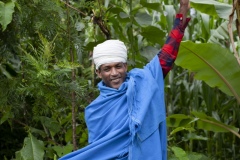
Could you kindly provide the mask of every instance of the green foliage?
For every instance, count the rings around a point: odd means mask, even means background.
[[[8,2],[0,2],[0,23],[2,27],[0,34],[0,118],[1,141],[0,159],[56,159],[76,149],[73,142],[77,142],[77,149],[87,145],[87,131],[84,119],[84,108],[99,94],[95,86],[99,80],[95,76],[91,60],[91,52],[94,46],[106,39],[106,33],[102,32],[103,28],[109,31],[111,38],[123,40],[127,46],[129,53],[129,68],[142,67],[154,56],[165,42],[167,34],[171,29],[175,14],[179,8],[175,0],[149,1],[140,0],[134,1],[84,1],[80,0],[70,1],[68,5],[63,1],[49,0],[51,1],[36,0],[30,1],[21,0]],[[240,124],[240,109],[236,99],[239,99],[239,67],[234,58],[230,46],[227,27],[229,14],[232,10],[231,6],[232,1],[201,1],[191,0],[192,13],[189,25],[185,32],[185,39],[190,41],[182,42],[176,64],[182,67],[176,66],[165,79],[166,103],[168,117],[167,121],[169,133],[169,159],[240,159],[238,131]],[[102,20],[102,27],[93,20],[94,16]],[[234,35],[235,44],[239,46],[238,37]],[[74,133],[77,139],[72,138]],[[73,119],[75,120],[75,130]]]
[[[68,144],[65,146],[61,146],[63,147],[58,146],[54,146],[53,148],[55,152],[56,150],[56,152],[59,158],[60,157],[61,157],[66,154],[71,152],[73,149],[73,145],[72,144]]]
[[[226,42],[227,42],[229,38],[228,27],[227,29],[228,25],[228,22],[226,21],[224,22],[216,29],[212,31],[212,34],[208,41],[210,43],[218,44],[222,46],[224,48],[226,46]]]
[[[44,155],[44,145],[43,141],[37,140],[33,135],[29,134],[29,137],[26,137],[24,141],[24,145],[22,149],[20,151],[16,152],[16,160],[42,160]]]
[[[13,1],[5,3],[1,1],[0,2],[0,23],[2,26],[2,30],[4,31],[7,27],[8,24],[11,23],[12,19],[12,15],[14,11],[15,5],[15,0],[11,0]]]
[[[191,6],[203,13],[205,13],[212,16],[217,16],[224,19],[228,20],[230,15],[232,11],[232,7],[231,5],[222,3],[217,1],[211,0],[200,0],[202,1],[195,0],[191,0]]]
[[[187,153],[181,148],[177,147],[171,147],[171,150],[173,153],[174,154],[169,157],[169,160],[210,160],[210,158],[207,158],[205,155],[193,152]]]
[[[212,87],[217,87],[224,92],[229,95],[234,96],[240,104],[240,88],[237,86],[240,81],[240,72],[239,65],[235,58],[228,49],[222,48],[218,45],[212,44],[203,44],[205,43],[197,44],[193,43],[189,41],[187,42],[182,42],[180,48],[179,57],[176,61],[176,64],[193,72],[196,79],[203,80]],[[201,50],[198,49],[201,48]],[[218,58],[221,57],[221,59]]]
[[[180,160],[189,160],[185,151],[180,148],[176,147],[172,147],[171,150],[175,153],[173,154],[177,156],[176,157]]]
[[[224,16],[219,13],[221,9],[223,13],[230,12],[231,6],[224,8],[220,6],[229,6],[222,3],[210,1],[202,3],[204,1],[191,1],[192,11],[192,19],[187,30],[185,32],[186,37],[193,41],[182,42],[178,58],[176,64],[188,69],[188,71],[182,69],[176,66],[169,75],[166,80],[166,98],[168,109],[169,117],[175,117],[168,124],[170,133],[169,142],[170,146],[177,144],[177,146],[183,149],[187,152],[197,151],[198,153],[202,153],[211,159],[224,159],[224,157],[235,160],[238,156],[237,144],[239,140],[238,127],[239,129],[239,120],[238,116],[239,105],[237,101],[239,96],[235,94],[234,98],[232,93],[228,96],[224,93],[218,90],[217,86],[225,87],[227,86],[238,92],[237,84],[239,80],[234,81],[239,73],[239,65],[233,55],[230,47],[227,27],[228,21],[217,17]],[[224,69],[217,68],[223,65],[218,62],[225,63],[229,63],[224,65]],[[209,88],[210,83],[215,88]],[[204,80],[205,82],[197,80],[194,78]],[[220,75],[212,77],[216,73]],[[219,76],[222,80],[217,80]],[[229,16],[225,14],[225,18]],[[229,147],[229,150],[224,150]],[[173,113],[180,113],[176,115]],[[214,62],[211,61],[215,58]],[[233,135],[228,134],[231,132]],[[222,83],[224,80],[226,83]],[[233,130],[232,126],[235,126]]]
[[[197,131],[192,127],[194,126],[199,129],[201,129],[214,132],[231,132],[237,136],[240,137],[239,133],[238,135],[239,129],[237,128],[229,125],[223,124],[225,123],[220,122],[213,118],[206,115],[206,114],[199,112],[195,112],[197,111],[190,113],[194,116],[189,116],[178,114],[174,114],[167,117],[167,123],[168,127],[174,127],[178,128],[174,130],[170,133],[170,136],[180,131],[184,130],[192,132],[193,132]]]
[[[1,96],[0,108],[1,122],[2,126],[7,123],[11,124],[6,128],[10,131],[15,131],[16,124],[23,126],[21,132],[25,133],[24,130],[30,132],[30,136],[25,138],[25,134],[19,134],[15,141],[18,145],[10,141],[2,141],[4,145],[0,146],[2,151],[0,157],[24,159],[36,159],[35,151],[36,147],[32,146],[30,142],[43,142],[42,147],[36,150],[42,152],[38,155],[40,159],[51,159],[56,158],[73,150],[73,145],[69,143],[73,141],[72,134],[73,132],[71,120],[71,104],[72,100],[71,93],[75,91],[76,97],[76,113],[82,116],[77,116],[77,135],[87,135],[86,127],[84,121],[83,114],[83,110],[86,105],[95,98],[96,89],[92,87],[93,80],[91,68],[91,63],[87,60],[88,54],[83,51],[83,40],[79,30],[71,30],[71,33],[66,32],[67,24],[62,20],[67,19],[65,12],[64,4],[55,3],[55,1],[41,1],[27,2],[23,0],[18,2],[21,12],[15,12],[14,19],[9,27],[3,32],[0,40],[1,48],[5,49],[1,51],[1,77],[0,98]],[[87,141],[87,136],[78,136],[77,139],[79,147],[86,145]],[[69,61],[69,51],[71,47],[75,57],[79,57],[73,61]],[[78,22],[86,22],[79,19],[73,11],[70,16],[76,16]],[[74,70],[76,74],[76,80],[72,80],[72,71]],[[7,152],[1,147],[8,148],[7,144],[13,146]],[[73,20],[70,27],[76,27]],[[7,39],[8,35],[12,35],[11,41]],[[24,144],[25,142],[27,147],[20,149]],[[17,28],[18,34],[13,34]],[[69,147],[63,147],[67,142]],[[8,140],[7,133],[4,139]],[[75,43],[70,46],[70,41]],[[39,140],[34,139],[28,137],[35,137]],[[27,156],[26,152],[32,152]],[[57,148],[63,148],[62,151]]]

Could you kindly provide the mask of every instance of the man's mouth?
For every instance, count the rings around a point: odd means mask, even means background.
[[[120,77],[116,78],[110,80],[113,82],[115,82],[115,83],[120,81]]]

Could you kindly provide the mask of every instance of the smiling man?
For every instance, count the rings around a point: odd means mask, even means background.
[[[120,86],[125,80],[127,69],[127,65],[126,63],[122,63],[116,62],[117,63],[104,64],[100,67],[102,68],[96,71],[96,72],[99,78],[101,78],[106,85],[107,86],[113,88],[118,89]]]
[[[93,55],[93,59],[96,66],[96,73],[103,81],[106,86],[113,88],[118,89],[123,82],[125,81],[127,70],[127,51],[126,47],[123,42],[122,42],[118,40],[108,40],[94,47]]]
[[[88,139],[89,145],[79,150],[73,152],[61,158],[60,160],[167,160],[167,146],[166,117],[164,99],[164,78],[171,68],[177,56],[180,43],[184,35],[184,31],[190,19],[186,18],[189,8],[189,0],[180,0],[180,10],[176,17],[173,28],[170,33],[165,44],[156,56],[142,69],[133,69],[127,73],[127,49],[123,42],[116,40],[108,40],[94,47],[93,54],[93,60],[96,66],[96,73],[102,80],[98,85],[101,94],[85,109],[85,118],[89,135]]]

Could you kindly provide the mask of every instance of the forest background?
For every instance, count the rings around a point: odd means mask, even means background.
[[[128,62],[130,69],[136,67],[143,67],[159,50],[163,45],[170,30],[173,25],[174,17],[180,5],[178,0],[129,0],[123,1],[113,0],[0,0],[0,134],[0,159],[9,160],[43,160],[57,159],[63,155],[87,145],[87,132],[84,120],[84,109],[98,94],[96,84],[100,81],[95,75],[91,57],[93,46],[107,39],[120,39],[127,45],[129,58]],[[239,20],[240,4],[239,0],[191,0],[191,11],[189,15],[191,20],[185,32],[184,40],[181,44],[178,57],[174,67],[165,79],[165,91],[168,132],[168,152],[170,160],[219,160],[223,159],[232,160],[240,159],[240,136],[239,132],[240,122],[240,61]]]

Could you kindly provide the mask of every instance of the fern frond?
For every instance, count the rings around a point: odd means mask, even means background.
[[[27,56],[23,56],[23,58],[27,64],[33,66],[36,71],[39,72],[39,75],[46,75],[50,73],[46,73],[46,71],[51,65],[51,60],[52,60],[54,56],[53,52],[54,48],[54,41],[57,36],[57,34],[54,39],[50,42],[44,37],[39,33],[39,37],[41,41],[41,44],[39,44],[39,49],[34,48],[30,43],[29,46],[31,47],[32,53],[29,53],[23,49],[21,49],[25,54]]]
[[[51,58],[55,55],[53,53],[54,47],[54,40],[55,40],[57,36],[57,34],[54,38],[50,43],[46,38],[42,36],[43,35],[39,33],[39,37],[41,41],[42,44],[40,44],[40,51],[42,56],[41,58],[46,62],[48,62],[53,59]]]
[[[45,77],[50,77],[51,76],[51,72],[47,70],[40,70],[37,74],[37,78],[44,76]]]
[[[57,65],[58,67],[68,69],[75,69],[81,67],[79,68],[83,68],[83,66],[78,63],[71,62],[65,61],[60,61],[62,62],[58,62]]]
[[[27,52],[23,50],[24,54],[25,52],[25,57],[23,57],[24,61],[31,66],[35,67],[33,68],[36,69],[38,71],[42,70],[43,69],[43,65],[39,60],[29,53],[27,53]]]

